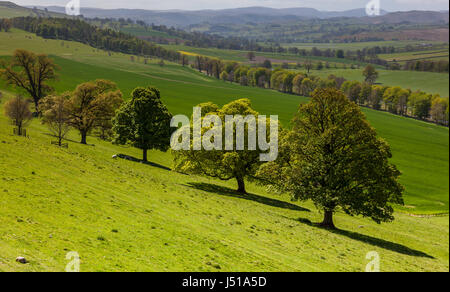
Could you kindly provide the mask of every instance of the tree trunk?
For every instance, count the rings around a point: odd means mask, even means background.
[[[320,223],[320,226],[325,228],[334,229],[335,229],[335,226],[333,222],[333,211],[325,210],[324,217],[324,219],[322,223]]]
[[[239,177],[236,178],[238,185],[238,187],[237,192],[242,194],[246,194],[247,193],[245,187],[245,182],[243,178]]]
[[[86,145],[87,143],[87,133],[85,132],[81,132],[81,144],[82,144]]]
[[[34,101],[35,107],[36,115],[39,116],[39,100],[37,99],[32,100]]]
[[[143,149],[143,162],[148,162],[148,158],[147,157],[148,155],[147,154],[148,150],[147,149]]]

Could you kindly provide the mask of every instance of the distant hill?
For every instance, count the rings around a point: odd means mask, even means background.
[[[297,8],[278,9],[263,7],[248,7],[243,8],[216,10],[205,10],[193,11],[171,10],[164,11],[135,9],[114,9],[82,8],[81,13],[88,18],[129,18],[135,20],[142,20],[149,24],[164,25],[178,27],[186,27],[203,23],[216,24],[234,24],[257,23],[281,23],[291,21],[311,19],[350,18],[355,18],[355,22],[372,23],[385,23],[394,24],[401,23],[434,24],[449,23],[449,15],[448,11],[439,12],[431,11],[420,11],[398,12],[390,13],[386,11],[382,11],[380,16],[374,17],[368,17],[364,8],[356,9],[345,11],[320,11],[316,9],[303,7]],[[57,6],[50,6],[48,7],[38,7],[38,8],[60,13],[64,13],[65,8]]]
[[[407,12],[396,12],[387,14],[382,16],[370,18],[371,17],[364,17],[364,21],[376,24],[382,24],[380,23],[389,24],[412,23],[425,24],[449,24],[449,12],[447,11],[442,12],[428,11],[409,11]]]
[[[242,24],[250,22],[263,23],[275,23],[296,20],[315,19],[313,18],[322,19],[338,17],[361,17],[365,16],[365,9],[358,9],[340,12],[327,12],[321,11],[311,8],[300,8],[278,9],[262,7],[249,7],[243,8],[216,10],[183,11],[179,10],[158,11],[154,10],[130,9],[112,9],[82,8],[81,12],[85,17],[92,18],[129,18],[135,20],[141,20],[151,24],[163,25],[179,27],[185,27],[202,23],[219,24],[227,24],[231,23],[238,24]],[[46,8],[50,11],[64,13],[65,8],[57,6],[51,6],[47,7],[38,7],[42,9]],[[383,10],[382,14],[385,15],[387,12]]]
[[[29,8],[20,6],[12,2],[6,1],[0,1],[0,18],[9,18],[18,17],[33,16],[50,17],[48,16],[55,17],[66,17],[66,15],[48,10],[45,10],[45,8],[39,9]]]

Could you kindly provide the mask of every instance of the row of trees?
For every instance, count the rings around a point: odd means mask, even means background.
[[[243,65],[234,62],[224,63],[215,63],[215,68],[220,65],[223,71],[219,74],[219,78],[225,81],[238,83],[244,86],[252,86],[277,90],[281,92],[309,97],[315,89],[333,88],[342,90],[347,97],[352,101],[362,106],[367,106],[377,110],[386,110],[392,113],[405,116],[409,116],[425,120],[431,120],[439,124],[448,126],[449,122],[449,99],[419,91],[413,92],[408,89],[403,89],[399,87],[394,87],[382,86],[375,83],[378,78],[378,73],[372,65],[367,65],[363,71],[365,82],[353,81],[348,81],[341,77],[331,75],[326,78],[322,78],[304,73],[300,73],[280,68],[273,70],[262,67],[256,68]],[[216,73],[211,75],[217,78]]]
[[[77,130],[81,137],[81,144],[87,144],[87,136],[95,130],[100,133],[108,133],[109,138],[116,144],[128,144],[143,150],[143,160],[147,162],[147,151],[153,149],[168,151],[171,132],[170,123],[172,116],[160,99],[160,92],[155,88],[137,88],[133,91],[131,99],[125,102],[123,101],[122,94],[117,88],[116,84],[107,80],[96,80],[78,85],[74,91],[56,95],[49,95],[39,101],[39,106],[43,124],[47,125],[52,134],[57,138],[60,146],[71,128]],[[16,96],[5,103],[5,113],[19,130],[19,135],[33,116],[30,110],[30,104],[28,100],[20,96]]]
[[[419,60],[415,61],[410,61],[406,62],[404,66],[402,67],[404,70],[417,71],[433,72],[440,73],[449,73],[449,61],[444,60],[436,61],[422,60]]]

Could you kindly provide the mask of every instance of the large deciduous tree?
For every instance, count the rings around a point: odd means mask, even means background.
[[[148,162],[147,154],[148,150],[156,149],[162,151],[167,151],[170,146],[171,129],[170,124],[172,116],[164,104],[162,103],[159,90],[151,87],[148,88],[138,87],[132,93],[131,99],[123,104],[118,111],[113,121],[114,143],[121,145],[129,144],[143,151],[143,161]]]
[[[115,115],[116,110],[118,109],[123,101],[121,92],[117,88],[116,84],[107,80],[97,80],[92,82],[88,82],[78,85],[74,92],[71,95],[66,104],[66,109],[69,116],[69,124],[80,132],[82,144],[87,144],[87,136],[91,130],[101,125],[104,121],[111,120]]]
[[[389,162],[392,155],[388,144],[382,139],[377,137],[376,131],[370,126],[360,108],[349,100],[339,91],[335,89],[321,89],[314,92],[311,102],[301,106],[293,121],[293,129],[281,138],[280,157],[276,162],[269,162],[261,167],[258,174],[268,182],[283,191],[290,192],[296,200],[304,200],[311,199],[317,207],[324,212],[324,219],[320,226],[328,228],[334,228],[333,215],[339,208],[349,215],[360,215],[371,218],[378,223],[394,220],[392,203],[403,204],[402,196],[403,188],[398,181],[400,174],[396,167]]]
[[[261,164],[261,154],[266,153],[256,142],[263,138],[266,142],[270,136],[270,143],[274,143],[277,145],[278,140],[273,137],[278,138],[278,123],[276,131],[271,128],[267,130],[265,137],[259,137],[259,132],[251,137],[250,133],[255,133],[257,123],[259,128],[259,119],[263,118],[251,107],[251,103],[249,99],[241,99],[232,102],[220,108],[216,105],[212,103],[206,103],[198,105],[197,108],[201,108],[201,116],[198,117],[198,127],[201,128],[202,140],[198,142],[204,146],[196,149],[195,135],[194,130],[191,136],[195,137],[191,141],[189,150],[186,149],[174,151],[174,162],[175,170],[184,173],[188,173],[202,175],[215,178],[226,181],[235,179],[238,186],[237,193],[246,194],[245,179],[255,179],[256,172]],[[191,121],[193,130],[195,127],[195,115]],[[262,122],[266,127],[271,120],[267,119]],[[210,150],[206,146],[208,144],[213,144]],[[225,139],[222,139],[222,133],[225,133]]]
[[[44,54],[37,55],[28,51],[20,49],[15,51],[13,56],[9,64],[4,61],[1,65],[0,73],[7,83],[25,91],[32,97],[36,108],[36,112],[39,112],[38,106],[41,99],[53,91],[53,88],[47,83],[50,81],[56,79],[56,72],[57,67],[53,61]]]

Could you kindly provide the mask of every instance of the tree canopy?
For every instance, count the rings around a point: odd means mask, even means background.
[[[256,130],[256,124],[259,123],[259,114],[251,107],[251,103],[249,99],[240,99],[225,105],[221,108],[212,103],[206,103],[196,106],[201,108],[201,117],[203,144],[208,143],[214,143],[213,149],[196,149],[192,139],[189,150],[182,150],[174,151],[174,160],[175,170],[185,173],[197,174],[225,180],[235,179],[238,185],[237,191],[241,193],[246,193],[245,183],[245,179],[256,179],[255,175],[258,168],[262,163],[260,157],[261,153],[266,153],[255,142],[261,138],[255,136],[253,142],[249,137],[249,130]],[[227,128],[233,130],[228,132],[233,135],[230,139],[220,139],[222,133],[227,133]],[[267,131],[265,139],[276,132]],[[210,119],[212,116],[219,117],[212,124]],[[237,146],[239,141],[241,145],[244,145],[243,150],[239,150]],[[232,147],[227,147],[227,141],[233,141]],[[227,120],[225,116],[233,116],[233,120]],[[249,145],[254,145],[254,150],[250,150]],[[270,120],[265,120],[265,127]],[[271,137],[271,143],[276,142]],[[195,122],[191,118],[191,123]]]
[[[275,186],[281,190],[291,193],[294,199],[303,200],[311,199],[318,208],[324,211],[324,220],[321,225],[325,227],[334,228],[333,215],[339,208],[349,215],[360,215],[371,218],[378,223],[385,222],[393,220],[393,209],[390,203],[403,204],[402,194],[403,188],[398,181],[400,173],[388,160],[392,157],[389,145],[383,140],[377,137],[376,131],[370,126],[360,108],[349,100],[339,91],[335,89],[321,89],[314,92],[311,102],[300,107],[293,121],[293,129],[280,138],[280,158],[275,162],[270,162],[262,166],[258,173],[266,182]]]
[[[57,67],[53,61],[44,54],[37,55],[31,52],[20,49],[14,52],[12,59],[8,64],[4,62],[1,65],[0,73],[7,83],[19,88],[23,90],[32,97],[35,104],[36,111],[38,112],[39,101],[48,94],[52,92],[53,88],[46,82],[56,79],[56,72]]]
[[[126,102],[121,106],[113,120],[114,143],[122,145],[129,144],[139,149],[143,150],[143,161],[147,163],[147,154],[148,150],[157,149],[155,150],[166,151],[169,149],[171,132],[170,124],[172,116],[161,100],[160,92],[158,89],[151,87],[146,88],[138,87],[132,93],[131,99]]]
[[[70,94],[70,97],[66,104],[66,109],[69,116],[69,125],[80,131],[82,145],[83,144],[87,144],[87,136],[90,131],[96,127],[100,126],[105,120],[110,120],[114,117],[116,109],[118,108],[123,101],[121,92],[117,88],[116,84],[107,80],[95,80],[97,81],[88,82],[78,85],[74,92]]]

